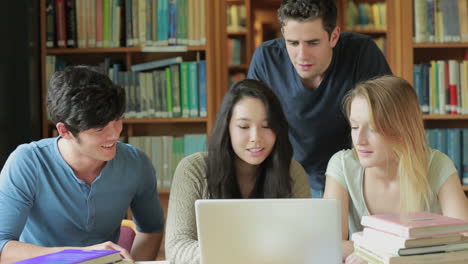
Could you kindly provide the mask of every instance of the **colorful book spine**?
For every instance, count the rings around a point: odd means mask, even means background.
[[[96,37],[95,35],[96,43],[96,47],[101,48],[103,47],[103,0],[96,0]]]
[[[206,80],[206,60],[202,60],[198,62],[198,80],[199,100],[199,116],[202,117],[206,117],[207,115],[207,101]]]
[[[464,129],[463,128],[462,133],[463,159],[463,165],[462,163],[463,169],[463,173],[462,171],[463,176],[462,181],[464,185],[468,185],[468,129]]]
[[[166,105],[167,117],[172,117],[173,110],[172,95],[172,83],[171,70],[168,66],[165,70],[166,84],[164,88],[165,88],[166,92],[166,98],[165,96],[166,101]]]
[[[56,38],[55,29],[56,25],[55,12],[55,0],[47,0],[46,5],[46,47],[48,48],[52,48],[56,46]]]
[[[169,16],[168,21],[168,45],[176,45],[177,43],[177,9],[178,1],[176,0],[169,0],[168,7]]]
[[[60,48],[66,48],[66,39],[67,41],[66,32],[66,17],[65,4],[64,0],[55,0],[55,10],[56,24],[57,46]]]
[[[190,110],[189,107],[189,75],[188,62],[182,62],[180,65],[180,71],[181,79],[180,77],[181,83],[181,95],[182,113],[182,117],[189,117]]]
[[[182,115],[181,105],[180,86],[180,69],[178,64],[177,64],[169,66],[171,70],[172,88],[172,103],[173,107],[172,109],[173,113],[173,117],[181,117]]]
[[[188,68],[189,74],[189,110],[190,108],[189,116],[192,117],[199,117],[199,113],[198,94],[199,93],[198,88],[198,79],[197,62],[193,61],[194,62],[189,62]]]
[[[76,28],[77,30],[76,19],[76,9],[75,0],[66,0],[66,25],[67,47],[74,48],[77,46],[77,35]]]

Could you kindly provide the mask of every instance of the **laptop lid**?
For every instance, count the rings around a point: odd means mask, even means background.
[[[342,264],[341,227],[341,212],[339,201],[334,199],[229,199],[213,200],[199,200],[195,201],[198,239],[201,252],[201,264],[324,264]]]

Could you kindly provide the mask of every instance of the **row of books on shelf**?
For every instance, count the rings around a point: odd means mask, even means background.
[[[371,264],[439,264],[468,263],[468,239],[461,233],[468,232],[468,222],[458,219],[427,212],[417,212],[413,213],[393,214],[385,214],[366,216],[362,216],[361,223],[364,228],[362,232],[353,233],[351,237],[354,243],[355,253],[356,254]]]
[[[132,136],[128,137],[128,143],[136,147],[145,153],[151,161],[156,169],[158,189],[169,189],[171,186],[174,173],[179,162],[185,157],[197,152],[206,152],[206,134],[187,134],[182,137],[164,136]]]
[[[413,0],[414,8],[414,13],[413,17],[414,21],[414,41],[418,43],[425,42],[468,42],[468,4],[466,0]]]
[[[386,2],[364,3],[357,3],[357,4],[353,1],[348,1],[346,8],[346,26],[349,28],[377,29],[386,29]]]
[[[426,129],[426,135],[427,141],[429,146],[442,152],[448,155],[454,163],[455,166],[459,174],[461,181],[464,185],[468,185],[468,129],[456,129]]]
[[[107,48],[141,46],[194,45],[202,45],[206,44],[205,15],[205,0],[74,0],[46,0],[46,47],[51,48],[55,47],[64,48]]]
[[[228,38],[227,47],[227,60],[229,65],[241,65],[242,63],[242,42],[240,39]]]
[[[234,32],[245,31],[247,30],[246,25],[246,8],[244,4],[240,5],[231,5],[227,7],[227,31],[230,32]]]
[[[447,61],[441,60],[433,60],[428,63],[415,64],[413,68],[414,80],[414,85],[423,114],[468,114],[468,58],[462,61],[452,60]]]
[[[111,64],[110,60],[106,59],[98,68],[102,72],[109,75],[110,79],[117,84],[125,88],[126,95],[126,109],[124,115],[125,118],[161,118],[184,117],[207,117],[206,70],[206,63],[204,60],[187,62],[182,61],[182,57],[175,57],[166,59],[133,65],[130,71],[122,71],[122,65],[117,63]],[[46,57],[46,73],[49,77],[55,70],[59,70],[64,67],[67,63],[61,61],[56,63],[56,56],[51,55]]]

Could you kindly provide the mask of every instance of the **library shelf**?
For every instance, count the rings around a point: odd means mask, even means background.
[[[240,5],[244,3],[244,1],[242,0],[226,0],[226,3],[229,5]]]
[[[229,31],[227,32],[228,36],[245,36],[249,33],[246,31]]]
[[[383,35],[387,33],[387,31],[386,29],[372,28],[352,27],[347,27],[349,28],[345,28],[344,31],[350,31],[356,33],[368,35]]]
[[[147,52],[158,53],[183,52],[192,51],[206,51],[206,45],[200,45],[198,46],[177,46],[145,47],[129,47],[107,48],[50,48],[45,50],[46,55],[67,54],[75,54],[98,53],[143,53]]]
[[[423,115],[423,120],[464,120],[468,121],[468,114],[450,114],[452,115],[446,114],[430,114],[428,115]]]
[[[468,48],[468,42],[455,42],[453,43],[413,43],[413,48]]]
[[[206,117],[182,117],[180,118],[124,118],[123,121],[124,124],[145,124],[149,123],[151,124],[155,124],[160,123],[158,124],[172,123],[170,124],[179,123],[204,123],[208,122]]]

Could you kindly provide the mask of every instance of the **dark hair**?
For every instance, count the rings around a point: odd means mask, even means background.
[[[245,79],[234,84],[225,95],[222,102],[215,121],[208,145],[207,167],[207,179],[210,198],[220,199],[241,198],[241,194],[237,181],[235,164],[234,162],[236,155],[231,144],[229,129],[229,125],[234,107],[242,98],[249,97],[258,99],[264,104],[267,115],[267,121],[270,127],[277,137],[271,153],[259,167],[259,171],[251,198],[284,198],[291,197],[291,180],[289,171],[292,155],[292,147],[288,137],[288,124],[279,101],[271,89],[261,82],[253,79]]]
[[[125,109],[125,93],[123,88],[115,84],[105,75],[92,70],[90,66],[71,66],[56,72],[52,75],[47,95],[47,109],[49,117],[53,123],[63,122],[65,126],[73,135],[77,136],[79,132],[92,128],[104,127],[108,123],[121,117]]]
[[[285,26],[286,20],[290,19],[300,21],[300,22],[320,18],[322,19],[322,23],[325,31],[327,31],[330,36],[336,26],[337,16],[337,10],[336,5],[334,0],[283,0],[279,9],[278,10],[278,17],[279,23],[282,27]]]

